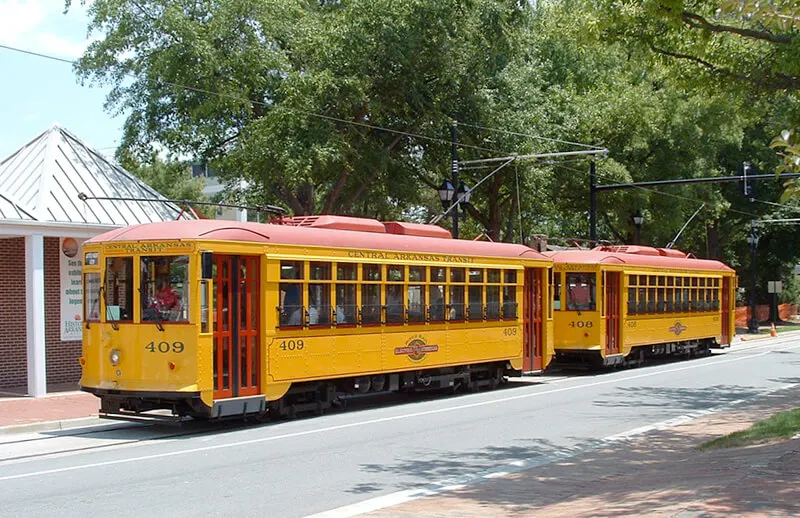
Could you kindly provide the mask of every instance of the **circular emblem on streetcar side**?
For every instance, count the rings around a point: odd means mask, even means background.
[[[678,336],[684,331],[688,329],[688,328],[679,321],[676,321],[674,325],[673,326],[669,328],[669,331],[673,333],[677,336]]]
[[[422,336],[416,336],[409,339],[404,346],[395,348],[394,355],[406,355],[411,361],[418,362],[424,359],[427,355],[429,353],[438,351],[438,345],[429,345]]]

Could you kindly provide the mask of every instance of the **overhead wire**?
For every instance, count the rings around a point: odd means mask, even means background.
[[[481,130],[497,132],[516,136],[520,136],[549,142],[573,145],[590,149],[601,150],[605,148],[599,146],[595,146],[587,144],[545,137],[529,134],[500,129],[485,127],[483,126],[455,121],[459,126],[463,126]]]
[[[444,139],[370,124],[317,113],[292,107],[281,106],[281,108],[308,116],[376,130],[449,145],[451,141]],[[256,101],[232,94],[228,94],[168,81],[160,81],[165,85],[177,88],[239,101],[271,108],[276,106],[260,101]],[[76,65],[76,61],[2,44],[0,44],[0,48],[55,61]],[[497,149],[492,149],[459,142],[459,147],[466,149],[495,153],[500,153]],[[128,73],[126,75],[135,76],[134,74]]]
[[[704,203],[703,201],[697,199],[666,192],[651,188],[640,186],[633,186],[637,189],[661,195],[695,203]],[[588,171],[577,169],[566,165],[554,164],[558,167],[560,167],[586,175],[589,175]],[[746,212],[731,208],[727,208],[728,211],[740,214],[754,218],[758,218],[759,216]],[[599,177],[603,173],[598,173]]]

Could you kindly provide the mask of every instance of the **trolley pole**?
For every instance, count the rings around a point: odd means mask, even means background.
[[[452,184],[455,191],[451,202],[457,205],[458,203],[458,187],[459,189],[458,175],[459,169],[457,147],[458,142],[457,131],[457,122],[454,120],[451,127],[451,166]],[[459,238],[459,207],[457,206],[452,211],[452,236],[455,240]]]

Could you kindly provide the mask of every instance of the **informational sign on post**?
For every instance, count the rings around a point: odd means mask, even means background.
[[[781,293],[782,291],[782,281],[768,281],[768,293]]]
[[[61,314],[60,318],[61,342],[81,340],[82,336],[83,299],[82,284],[82,261],[79,252],[83,240],[72,238],[61,238],[59,255],[60,259],[60,284]]]

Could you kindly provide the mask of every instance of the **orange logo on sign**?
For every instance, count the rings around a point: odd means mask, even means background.
[[[429,345],[421,335],[416,337],[413,337],[408,341],[404,347],[398,347],[394,350],[395,355],[406,355],[413,361],[417,362],[423,360],[428,353],[437,352],[438,350],[438,345]]]
[[[688,329],[687,327],[683,325],[680,321],[677,321],[673,326],[669,328],[669,331],[673,333],[677,336],[678,336],[684,331]]]

